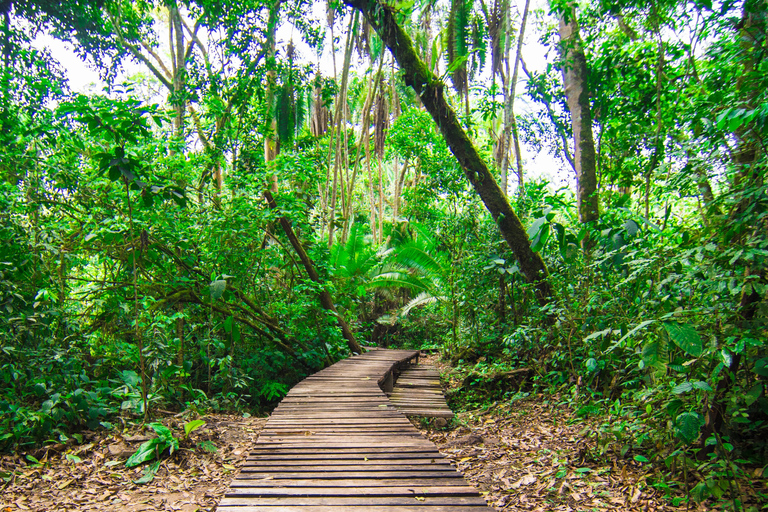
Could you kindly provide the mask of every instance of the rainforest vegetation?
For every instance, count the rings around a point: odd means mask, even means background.
[[[1,0],[0,26],[0,450],[15,451],[67,439],[83,429],[110,429],[151,418],[155,409],[267,413],[292,385],[327,365],[370,346],[436,349],[465,379],[451,398],[455,409],[469,409],[538,392],[570,403],[579,417],[597,418],[593,449],[649,464],[648,485],[676,486],[694,500],[728,500],[738,509],[734,476],[761,475],[768,458],[768,183],[768,3],[764,0],[553,0],[531,4],[530,0],[303,0],[75,1]],[[56,47],[69,48],[97,77],[91,87],[73,87],[73,72]]]

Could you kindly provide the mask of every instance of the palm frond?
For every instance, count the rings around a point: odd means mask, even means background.
[[[425,281],[416,276],[403,271],[390,271],[380,273],[373,277],[368,283],[366,287],[370,289],[375,288],[405,288],[412,291],[423,291],[432,287],[431,283]]]
[[[407,316],[412,309],[421,306],[428,304],[435,303],[446,300],[446,296],[435,296],[427,292],[422,292],[415,297],[406,304],[399,312],[399,316]]]

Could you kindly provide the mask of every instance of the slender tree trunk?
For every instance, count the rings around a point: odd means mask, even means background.
[[[393,218],[396,220],[400,215],[402,205],[401,201],[403,188],[406,174],[407,174],[409,163],[407,158],[403,163],[401,171],[398,173],[396,167],[394,172],[395,190],[393,204]]]
[[[334,119],[336,126],[334,131],[335,135],[335,153],[332,190],[330,204],[330,215],[328,227],[328,248],[332,247],[335,227],[334,224],[336,212],[336,205],[338,197],[340,170],[341,165],[347,166],[346,158],[342,163],[342,157],[346,151],[346,147],[342,147],[342,138],[346,143],[346,114],[347,86],[354,35],[357,23],[357,13],[355,13],[350,21],[350,25],[346,43],[344,60],[340,90],[337,99]],[[342,182],[342,196],[346,185]]]
[[[549,303],[553,295],[546,267],[540,255],[532,251],[526,231],[485,163],[461,126],[455,113],[448,104],[443,93],[443,83],[430,71],[417,55],[409,37],[397,23],[392,9],[378,0],[345,0],[346,4],[360,10],[393,54],[404,73],[405,83],[415,90],[437,124],[448,145],[470,181],[499,227],[501,233],[518,259],[522,272],[529,282],[535,283],[536,296],[541,305]]]
[[[353,166],[352,178],[349,182],[347,208],[344,215],[345,217],[343,240],[346,242],[350,226],[350,220],[352,213],[352,208],[354,189],[361,153],[365,149],[366,164],[369,181],[369,199],[373,202],[373,192],[371,179],[370,160],[369,130],[370,124],[370,114],[376,90],[374,79],[375,73],[372,72],[368,82],[366,97],[361,115],[361,126],[360,135]],[[370,220],[372,232],[375,236],[375,229],[373,217]]]
[[[510,0],[504,0],[502,9],[504,17],[502,27],[505,39],[503,55],[504,65],[503,73],[500,67],[499,73],[502,75],[503,85],[502,83],[505,101],[504,116],[504,123],[500,137],[500,148],[499,153],[501,157],[499,162],[500,170],[500,185],[503,193],[507,197],[508,189],[509,155],[509,147],[512,109],[507,107],[511,104],[510,91],[510,82],[511,72],[510,68],[511,32],[511,4]]]
[[[186,101],[182,97],[186,79],[185,75],[186,71],[186,65],[184,40],[184,36],[179,9],[176,7],[169,7],[169,37],[171,37],[171,49],[172,61],[174,106],[176,113],[174,121],[175,134],[177,138],[183,137],[185,107]]]
[[[368,179],[368,187],[370,207],[370,217],[369,222],[373,236],[373,239],[378,241],[380,238],[377,233],[377,224],[376,205],[374,195],[373,175],[371,169],[371,157],[369,131],[370,127],[370,111],[380,83],[380,77],[384,60],[383,53],[380,57],[378,71],[371,76],[372,82],[369,86],[370,104],[367,103],[367,107],[364,107],[363,120],[363,129],[361,133],[361,143],[364,144],[365,152],[366,167]]]
[[[571,115],[574,143],[574,161],[577,178],[577,198],[579,221],[585,223],[597,220],[599,216],[596,169],[596,156],[592,128],[592,118],[589,100],[589,92],[586,87],[588,69],[583,49],[574,5],[570,4],[567,10],[559,16],[559,32],[562,46],[563,70],[563,81],[568,107]],[[584,248],[589,247],[589,241],[585,237]]]
[[[505,130],[504,134],[505,148],[502,164],[503,192],[507,193],[507,178],[509,171],[509,154],[510,144],[514,149],[518,187],[518,194],[523,194],[524,178],[518,128],[514,111],[514,103],[516,95],[516,88],[522,55],[523,41],[530,4],[530,0],[526,0],[518,37],[516,54],[511,79],[509,77],[509,69],[507,69],[507,83],[505,87]],[[512,38],[507,36],[506,51],[507,68],[509,59],[509,42]],[[509,21],[510,16],[508,10],[505,15]]]
[[[384,208],[383,177],[383,167],[380,158],[377,158],[378,178],[378,210],[379,232],[379,238],[378,240],[379,244],[383,243],[384,237],[383,238]]]
[[[280,216],[279,222],[295,251],[299,257],[309,278],[316,283],[321,283],[320,277],[315,268],[313,263],[293,230],[291,222],[284,216]],[[327,290],[323,289],[319,294],[319,299],[323,308],[333,313],[351,352],[356,353],[362,353],[362,349],[355,339],[354,335],[345,320],[337,311],[330,294]],[[271,210],[277,210],[278,206],[273,196],[269,191],[265,191],[264,195]]]
[[[265,162],[273,161],[277,155],[277,144],[276,140],[277,128],[277,121],[273,111],[274,95],[277,77],[276,68],[277,64],[276,59],[276,34],[278,22],[278,10],[279,2],[275,2],[275,4],[270,7],[267,25],[267,43],[266,64],[268,68],[266,76],[266,108],[269,131],[265,136],[264,141],[264,156]],[[273,175],[270,180],[270,189],[273,194],[278,192],[278,179],[277,175]]]

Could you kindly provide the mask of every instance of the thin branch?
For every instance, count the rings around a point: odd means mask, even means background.
[[[172,80],[173,76],[171,72],[167,68],[163,61],[157,53],[153,50],[149,44],[142,40],[140,43],[143,48],[156,60],[163,71],[167,76],[169,80]]]
[[[548,114],[561,140],[563,147],[564,157],[573,169],[575,170],[575,164],[572,155],[570,153],[566,135],[559,122],[558,122],[550,102],[546,97],[542,96],[541,101],[545,106]],[[522,56],[520,61],[524,72],[530,81],[532,80],[532,76],[527,67]]]
[[[135,58],[145,64],[164,86],[172,92],[173,90],[173,84],[153,65],[151,61],[142,54],[136,46],[127,41],[119,27],[120,27],[119,21],[112,14],[108,12],[108,15],[115,29],[115,34],[117,35],[119,42],[125,46]]]

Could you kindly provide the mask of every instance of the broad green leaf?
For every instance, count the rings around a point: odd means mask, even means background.
[[[147,467],[144,472],[142,477],[132,482],[135,484],[140,485],[146,484],[152,482],[159,468],[161,461],[156,461],[156,462]]]
[[[647,320],[642,322],[636,326],[626,334],[613,345],[609,351],[621,345],[624,341],[635,333],[651,324],[657,320]]]
[[[768,377],[768,357],[757,360],[755,364],[753,370],[755,373],[763,377]]]
[[[692,390],[693,388],[693,384],[689,382],[685,382],[683,383],[678,385],[673,388],[672,391],[675,394],[680,394],[685,393]]]
[[[545,245],[549,237],[550,231],[550,224],[544,224],[538,232],[534,238],[532,242],[531,249],[534,252],[539,252]]]
[[[598,362],[595,358],[589,358],[585,363],[586,367],[589,372],[593,372],[597,371],[599,367]]]
[[[706,382],[702,381],[693,381],[692,384],[694,388],[706,391],[712,391],[712,389],[710,385]]]
[[[205,425],[206,423],[205,421],[198,419],[185,423],[184,426],[185,437],[188,437],[190,433]]]
[[[527,232],[529,238],[533,239],[539,232],[539,231],[546,221],[546,217],[541,217],[536,219],[528,229]]]
[[[745,396],[745,402],[748,407],[758,400],[763,393],[763,389],[764,385],[763,382],[758,382],[752,386],[747,392]]]
[[[640,227],[636,221],[629,219],[631,220],[627,220],[624,224],[624,228],[625,228],[629,235],[634,236],[640,229]]]
[[[669,401],[666,406],[666,411],[670,416],[674,416],[679,409],[683,406],[683,401],[679,399],[674,399]]]
[[[692,412],[681,413],[676,419],[674,431],[676,437],[686,444],[691,444],[698,437],[700,429],[704,423],[703,417],[700,414]]]
[[[161,438],[154,438],[142,444],[136,452],[126,461],[125,466],[129,468],[134,467],[155,458],[157,453],[159,453],[167,447]]]
[[[686,353],[694,357],[700,357],[703,351],[703,342],[697,331],[687,324],[681,324],[674,322],[664,322],[663,324],[671,340]]]
[[[160,423],[155,422],[148,425],[158,434],[158,436],[164,441],[170,443],[174,439],[171,430],[167,427]]]
[[[599,337],[603,337],[606,335],[610,333],[611,329],[610,328],[603,330],[594,332],[584,338],[584,341],[588,341]]]

